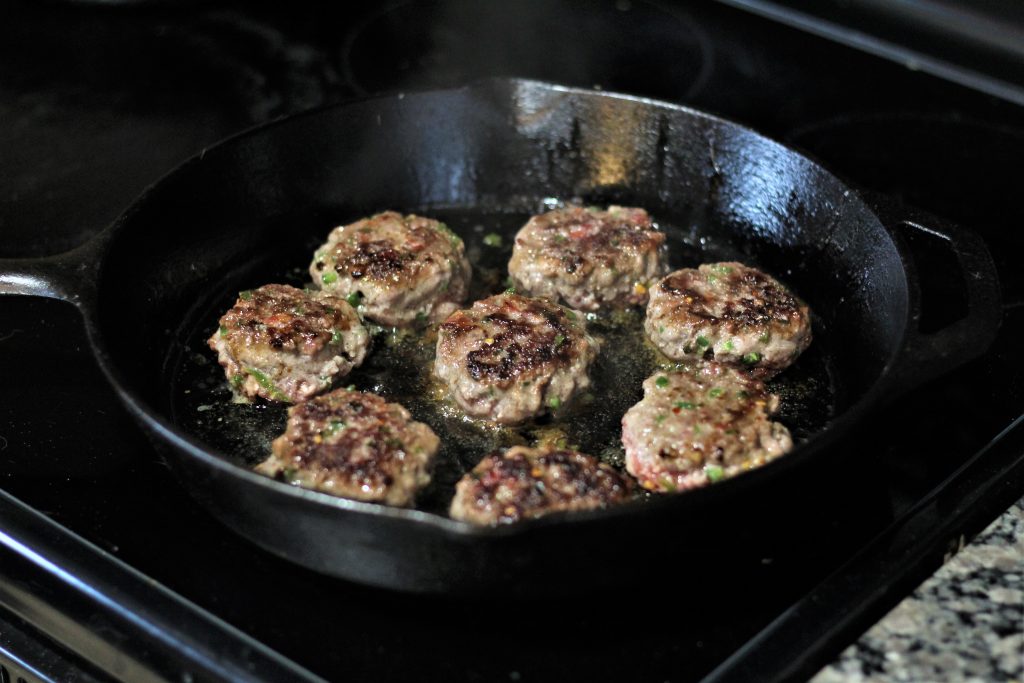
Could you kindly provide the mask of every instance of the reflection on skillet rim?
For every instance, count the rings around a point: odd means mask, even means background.
[[[894,362],[901,354],[901,345],[897,344],[869,389],[858,398],[840,407],[837,414],[815,434],[797,445],[792,452],[743,475],[704,488],[673,495],[657,496],[647,500],[636,500],[604,509],[557,513],[508,525],[480,526],[454,520],[431,512],[399,508],[347,499],[274,481],[232,463],[226,455],[210,449],[172,425],[169,420],[145,405],[134,390],[130,390],[107,352],[98,326],[90,325],[90,333],[98,350],[101,363],[132,412],[153,431],[156,437],[169,443],[216,470],[245,479],[257,486],[271,486],[281,493],[347,512],[403,520],[412,525],[428,526],[449,535],[467,537],[519,535],[537,529],[570,521],[578,525],[596,523],[612,518],[631,515],[640,508],[651,510],[699,505],[710,496],[715,497],[727,490],[737,495],[769,478],[798,467],[825,449],[844,430],[860,419],[865,409],[876,403],[885,392]],[[597,94],[584,90],[513,80],[514,87],[541,89],[550,92],[581,95],[652,106],[662,111],[679,113],[752,135],[788,154],[796,153],[742,126],[685,107],[632,96],[604,93]],[[118,229],[139,211],[154,188],[184,171],[201,159],[202,154],[184,164],[148,190],[118,221]],[[241,133],[202,153],[212,154],[231,149],[232,145],[286,122],[278,121]],[[808,162],[815,170],[841,186],[838,180],[812,162]],[[287,119],[293,121],[317,115],[326,110],[317,110]],[[908,320],[903,319],[898,332],[901,339],[905,333]],[[116,237],[121,231],[116,228],[110,235]],[[859,198],[851,195],[851,201],[859,202]],[[902,247],[895,241],[898,252]]]

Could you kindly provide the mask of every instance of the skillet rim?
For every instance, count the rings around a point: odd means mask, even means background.
[[[893,369],[904,355],[909,325],[913,315],[911,284],[908,277],[908,263],[899,240],[860,193],[808,155],[737,122],[681,104],[624,93],[583,88],[524,78],[491,77],[450,88],[419,88],[358,97],[279,117],[240,131],[209,146],[183,161],[145,189],[97,239],[102,241],[99,274],[110,254],[110,246],[124,230],[132,230],[132,219],[148,201],[153,192],[201,162],[209,152],[220,153],[266,131],[327,112],[365,102],[403,99],[409,95],[497,91],[508,91],[508,97],[525,87],[576,96],[631,102],[715,123],[753,136],[800,159],[847,192],[847,200],[860,204],[878,224],[901,263],[902,296],[907,313],[894,337],[899,339],[869,389],[785,456],[713,485],[668,495],[653,494],[602,509],[558,512],[509,524],[478,525],[453,519],[438,513],[350,499],[276,481],[235,464],[223,451],[209,447],[185,432],[140,397],[124,379],[107,347],[95,309],[85,313],[86,326],[98,363],[125,404],[161,446],[175,448],[225,476],[236,478],[307,506],[327,507],[347,515],[365,515],[427,529],[455,540],[508,538],[532,534],[542,529],[569,523],[576,526],[635,516],[640,511],[655,515],[661,510],[701,506],[704,500],[724,497],[722,491],[739,493],[799,466],[832,443],[865,413],[871,411],[894,376]],[[98,301],[102,289],[97,281],[95,293]]]

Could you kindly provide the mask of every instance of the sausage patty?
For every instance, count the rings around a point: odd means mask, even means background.
[[[650,284],[663,275],[666,269],[664,249],[665,235],[655,227],[645,209],[610,206],[607,211],[573,206],[551,211],[531,218],[517,234],[508,268],[515,286],[528,294],[566,302],[570,306],[585,311],[646,304]]]
[[[412,504],[417,491],[430,482],[429,467],[439,447],[439,439],[427,425],[412,420],[408,411],[401,405],[388,402],[374,394],[344,389],[338,389],[289,409],[286,431],[272,443],[272,456],[256,467],[257,472],[291,483],[348,498],[404,506]]]
[[[600,508],[625,500],[633,488],[630,480],[592,457],[572,450],[549,448],[539,449],[517,446],[504,452],[490,454],[458,482],[449,513],[453,518],[480,524],[508,523],[560,511]]]
[[[287,285],[271,284],[240,293],[235,305],[220,318],[218,331],[209,338],[208,345],[215,351],[229,381],[238,392],[247,397],[261,396],[270,400],[298,402],[327,389],[334,378],[346,375],[364,360],[370,338],[356,312],[343,298],[322,292],[306,292]]]
[[[588,370],[598,351],[598,342],[587,333],[584,315],[544,299],[504,293],[474,303],[470,309],[456,311],[439,328],[434,374],[446,384],[457,403],[468,415],[504,424],[513,424],[567,405],[576,393],[590,385]]]
[[[317,250],[309,271],[318,287],[345,297],[368,319],[386,326],[408,326],[414,323],[443,319],[466,299],[472,269],[464,254],[464,242],[442,222],[414,215],[403,216],[397,212],[387,211],[333,230],[326,243]]]
[[[779,282],[760,271],[735,262],[703,264],[696,269],[682,269],[669,274],[652,288],[645,323],[645,331],[652,342],[667,356],[675,360],[709,359],[749,368],[762,377],[770,377],[790,365],[811,343],[811,321],[809,308]]]
[[[767,392],[762,382],[732,367],[711,362],[654,374],[643,383],[644,398],[627,412],[622,419],[622,440],[626,454],[626,469],[646,488],[653,491],[670,492],[694,488],[741,472],[762,464],[791,450],[793,443],[787,427],[767,419],[778,408],[778,397]]]

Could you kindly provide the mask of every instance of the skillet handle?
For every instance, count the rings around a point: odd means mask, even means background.
[[[957,285],[963,292],[966,309],[965,316],[936,330],[925,332],[921,330],[922,299],[930,293],[920,291],[921,278],[917,276],[922,266],[906,256],[908,271],[913,277],[912,313],[904,346],[891,373],[894,390],[901,393],[921,385],[983,354],[993,342],[1002,320],[1001,295],[995,264],[984,242],[978,235],[923,214],[915,213],[899,220],[895,227],[900,236],[917,234],[928,238],[955,257],[961,276]],[[910,251],[904,248],[905,256]]]
[[[101,233],[89,241],[69,251],[48,257],[30,258],[0,259],[0,296],[13,295],[23,295],[58,299],[71,303],[81,309],[91,308],[95,300],[101,253],[105,242],[105,233]]]

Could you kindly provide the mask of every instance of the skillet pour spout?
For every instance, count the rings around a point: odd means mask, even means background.
[[[83,312],[94,353],[116,390],[188,490],[228,526],[275,554],[329,575],[392,589],[423,592],[540,594],[619,582],[653,567],[693,567],[692,558],[750,556],[813,531],[813,519],[826,520],[837,483],[850,474],[849,455],[856,453],[854,431],[880,403],[984,352],[999,326],[998,283],[984,244],[971,233],[898,213],[880,218],[857,193],[809,158],[737,124],[680,105],[530,81],[498,78],[458,88],[360,100],[310,112],[249,130],[204,151],[156,183],[92,244],[49,260],[0,262],[0,293],[52,296],[75,302]],[[502,255],[481,245],[482,233],[494,230],[508,246],[522,219],[553,200],[645,207],[666,231],[673,268],[714,260],[740,260],[777,275],[808,301],[815,315],[811,361],[783,391],[783,403],[823,406],[811,415],[784,411],[800,441],[792,453],[752,472],[690,493],[644,498],[604,510],[558,515],[501,527],[476,527],[446,518],[442,501],[457,477],[483,456],[466,429],[443,433],[448,463],[435,474],[434,497],[416,509],[396,509],[300,489],[253,473],[249,467],[264,457],[260,439],[230,450],[195,426],[187,368],[211,363],[197,342],[234,292],[277,279],[293,278],[331,227],[385,209],[445,216],[465,240],[481,288],[500,267]],[[963,319],[924,333],[918,328],[922,301],[917,270],[899,233],[930,230],[961,266],[966,313]],[[604,458],[615,460],[617,421],[609,417],[590,437],[608,445]],[[387,387],[387,374],[366,376],[367,387]],[[626,401],[640,393],[639,384],[616,387]]]

